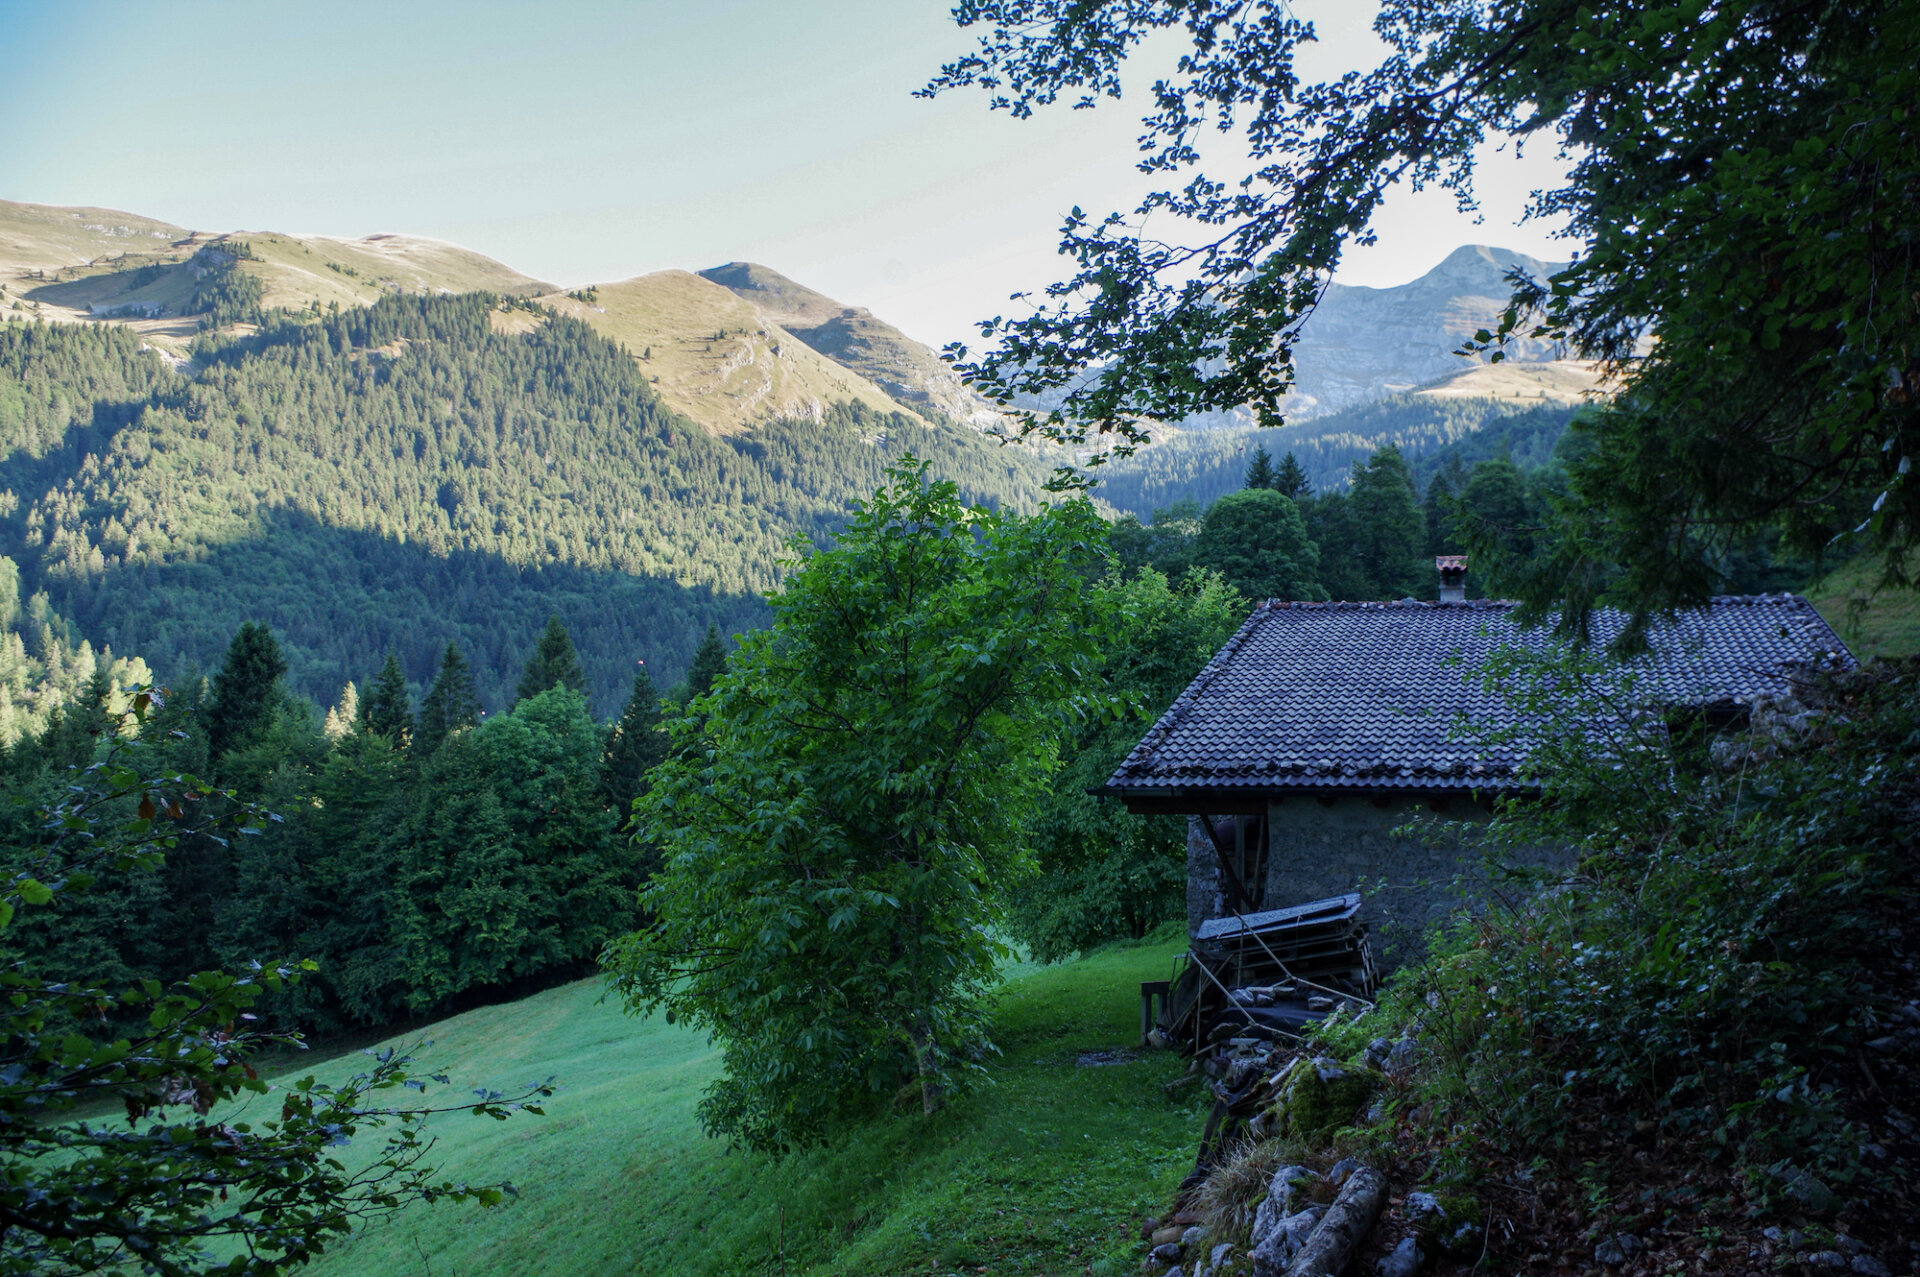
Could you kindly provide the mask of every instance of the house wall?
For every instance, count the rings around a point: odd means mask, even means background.
[[[1268,853],[1263,908],[1277,908],[1354,891],[1361,892],[1376,959],[1383,973],[1420,954],[1426,930],[1481,894],[1481,851],[1452,841],[1437,843],[1393,833],[1418,815],[1437,815],[1448,821],[1485,822],[1489,813],[1464,797],[1450,800],[1443,812],[1433,812],[1423,799],[1341,796],[1323,800],[1308,796],[1277,801],[1268,807]],[[1191,817],[1188,832],[1188,919],[1190,936],[1206,920],[1229,913],[1216,855],[1199,817]],[[1541,865],[1565,862],[1565,856],[1544,848],[1520,857]]]

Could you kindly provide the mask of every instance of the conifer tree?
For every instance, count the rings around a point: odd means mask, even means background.
[[[405,677],[396,654],[390,651],[371,693],[365,702],[367,727],[372,731],[384,737],[396,748],[404,746],[413,729],[413,720],[410,697]]]
[[[603,757],[603,788],[607,799],[624,825],[635,799],[647,792],[646,772],[668,756],[669,740],[660,727],[662,712],[658,693],[650,673],[643,662],[635,676],[630,697],[620,718],[609,730]]]
[[[1384,600],[1412,596],[1422,591],[1432,573],[1422,559],[1427,529],[1407,464],[1396,448],[1390,445],[1377,450],[1364,465],[1354,464],[1352,492],[1348,500],[1355,554],[1368,579],[1367,598]]]
[[[1263,444],[1258,446],[1246,472],[1243,487],[1247,489],[1269,489],[1275,487],[1276,473],[1271,457]]]
[[[336,744],[354,731],[359,726],[362,714],[359,695],[355,684],[351,680],[343,687],[338,703],[329,709],[324,721],[322,731],[328,742]]]
[[[714,682],[725,669],[727,652],[726,646],[715,623],[710,622],[704,638],[693,656],[687,672],[685,701],[690,703],[695,698],[707,695],[711,690]]]
[[[450,641],[445,649],[434,682],[422,702],[418,728],[413,744],[415,750],[424,755],[437,749],[451,732],[476,725],[482,713],[471,668],[454,642]]]
[[[557,686],[585,693],[586,677],[569,634],[556,613],[551,615],[527,663],[516,694],[516,700],[525,700]]]
[[[1269,486],[1297,503],[1307,497],[1311,491],[1311,482],[1293,452],[1289,450],[1276,467],[1273,481]]]
[[[279,682],[288,667],[268,626],[248,621],[239,628],[231,642],[222,667],[212,680],[212,692],[206,716],[210,760],[215,762],[258,732],[270,718]]]
[[[1425,554],[1432,556],[1459,553],[1464,547],[1457,534],[1455,505],[1467,481],[1467,471],[1456,453],[1429,481],[1423,501],[1423,511],[1427,535]]]

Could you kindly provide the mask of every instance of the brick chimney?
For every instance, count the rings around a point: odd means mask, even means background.
[[[1440,576],[1439,601],[1443,603],[1460,603],[1466,600],[1465,584],[1468,559],[1466,555],[1440,555],[1434,560]]]

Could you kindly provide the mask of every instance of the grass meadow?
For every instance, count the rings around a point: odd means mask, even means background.
[[[1162,1206],[1191,1164],[1201,1124],[1197,1099],[1168,1100],[1162,1088],[1183,1066],[1169,1053],[1114,1064],[1081,1065],[1081,1052],[1133,1048],[1138,1034],[1137,983],[1167,976],[1175,940],[1109,948],[1075,961],[1011,975],[997,1014],[998,1058],[988,1083],[928,1120],[914,1113],[878,1117],[824,1147],[779,1160],[735,1151],[701,1134],[693,1108],[719,1061],[704,1037],[655,1019],[631,1019],[589,980],[438,1023],[423,1059],[464,1086],[506,1087],[555,1074],[562,1088],[540,1116],[522,1114],[504,1123],[458,1114],[435,1118],[433,1160],[450,1180],[513,1180],[520,1194],[501,1207],[417,1206],[366,1227],[309,1270],[325,1277],[586,1277],[620,1273],[722,1274],[1119,1274],[1138,1266],[1138,1218]],[[358,1057],[350,1054],[312,1069],[323,1078],[352,1072]]]
[[[1811,584],[1804,593],[1860,660],[1920,655],[1920,590],[1909,588],[1877,589],[1879,570],[1873,555],[1862,555],[1847,562],[1823,578]]]

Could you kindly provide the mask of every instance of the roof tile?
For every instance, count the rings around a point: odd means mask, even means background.
[[[1516,604],[1505,602],[1426,603],[1407,600],[1393,603],[1263,603],[1140,741],[1108,782],[1119,793],[1148,789],[1436,789],[1477,787],[1513,778],[1520,760],[1511,749],[1481,750],[1450,735],[1461,718],[1498,729],[1518,722],[1506,701],[1481,689],[1474,672],[1498,649],[1515,646],[1546,652],[1559,646],[1546,627],[1522,629],[1511,620]],[[1726,596],[1653,629],[1651,654],[1633,663],[1656,699],[1668,704],[1705,705],[1781,693],[1809,665],[1853,665],[1846,647],[1806,601],[1793,595]],[[1600,609],[1593,616],[1596,643],[1620,633],[1626,614]]]

